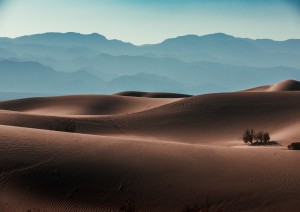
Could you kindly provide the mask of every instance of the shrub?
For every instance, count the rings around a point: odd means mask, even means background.
[[[297,142],[293,143],[289,145],[288,144],[288,149],[291,150],[300,150],[300,142]]]
[[[257,142],[263,143],[261,142],[263,142],[263,138],[264,134],[262,131],[260,131],[256,133],[254,137],[254,138],[256,141]]]
[[[243,134],[242,137],[242,141],[243,139],[244,143],[249,144],[247,143],[253,144],[254,139],[255,140],[255,144],[261,143],[259,144],[266,143],[270,142],[270,136],[268,132],[266,132],[260,131],[256,133],[253,129],[249,130],[250,129],[246,129]]]
[[[252,130],[246,129],[243,134],[243,138],[242,138],[244,142],[244,143],[248,144],[246,143],[253,143],[255,133],[254,130],[250,129]]]
[[[263,142],[266,143],[270,141],[270,136],[268,132],[264,132],[263,135]]]

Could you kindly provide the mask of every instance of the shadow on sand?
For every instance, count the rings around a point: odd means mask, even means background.
[[[270,141],[268,142],[255,142],[249,145],[252,146],[283,146],[277,141]]]

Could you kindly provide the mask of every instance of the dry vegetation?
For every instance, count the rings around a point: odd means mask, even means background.
[[[243,134],[242,139],[243,140],[245,144],[256,145],[267,145],[270,141],[270,136],[268,132],[261,131],[257,132],[256,132],[252,129],[246,129]]]
[[[300,150],[300,142],[297,142],[293,143],[289,145],[288,144],[288,149],[291,150]]]

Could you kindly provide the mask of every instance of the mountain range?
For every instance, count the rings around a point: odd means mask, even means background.
[[[109,40],[103,36],[95,33],[87,35],[76,33],[46,33],[34,35],[24,36],[13,39],[9,38],[0,38],[0,92],[12,92],[52,94],[101,93],[112,93],[126,90],[175,92],[191,94],[197,94],[213,92],[222,92],[240,90],[264,84],[270,84],[290,78],[300,80],[300,40],[294,39],[283,41],[276,41],[268,39],[255,40],[246,38],[238,38],[221,33],[202,36],[188,35],[168,39],[160,43],[139,46],[118,40]]]

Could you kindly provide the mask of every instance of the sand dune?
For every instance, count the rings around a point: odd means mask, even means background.
[[[94,115],[65,117],[61,116],[46,116],[42,114],[23,113],[10,111],[0,110],[1,117],[0,124],[6,125],[53,130],[59,130],[70,124],[75,125],[74,131],[78,133],[100,135],[123,137],[140,137],[152,139],[162,139],[172,141],[190,143],[207,144],[229,146],[234,145],[239,142],[240,136],[242,131],[247,128],[252,128],[256,130],[266,130],[273,134],[285,129],[286,127],[299,122],[300,114],[300,92],[291,92],[287,93],[277,92],[266,92],[260,93],[252,92],[250,93],[235,93],[213,94],[204,95],[186,98],[174,102],[136,113],[104,116]],[[295,139],[300,139],[300,133],[295,131],[289,136],[280,141],[285,145]],[[0,104],[0,109],[8,109],[6,104],[10,104],[9,110],[13,108],[14,102],[5,102]],[[119,111],[126,111],[127,105],[120,105]],[[56,102],[62,104],[59,97]],[[26,108],[26,104],[23,103],[21,107]],[[89,113],[84,111],[80,114],[87,114]],[[30,100],[30,109],[33,108]],[[165,102],[165,100],[160,100],[160,103]],[[133,100],[132,105],[136,106]],[[70,111],[66,110],[65,114]],[[139,98],[131,98],[138,100]]]
[[[190,97],[163,94],[131,93],[112,95],[91,95],[24,99],[4,102],[0,102],[0,211],[118,211],[131,205],[140,211],[182,211],[187,205],[192,206],[210,205],[211,212],[218,208],[224,211],[297,211],[300,206],[300,170],[298,163],[300,156],[297,152],[287,150],[286,145],[300,140],[300,93],[290,81],[272,86],[273,92],[244,92],[213,94]],[[240,139],[242,131],[247,128],[269,131],[272,139],[278,141],[281,146],[261,147],[250,147],[242,144]]]
[[[1,126],[0,147],[1,168],[0,179],[0,205],[1,211],[10,211],[14,209],[21,211],[38,208],[50,211],[67,211],[71,210],[86,211],[102,211],[107,210],[116,211],[133,201],[136,208],[143,211],[180,211],[188,205],[203,204],[208,197],[212,208],[221,208],[225,211],[232,210],[290,210],[297,209],[299,205],[300,184],[299,177],[300,169],[297,162],[300,158],[299,154],[280,148],[241,148],[211,147],[177,143],[123,139],[117,139],[100,136],[79,135],[57,132]]]
[[[300,91],[300,83],[299,81],[291,80],[286,80],[272,85],[268,85],[259,87],[246,90],[243,92],[274,92],[291,91]]]
[[[181,94],[174,93],[170,93],[152,92],[147,92],[129,91],[125,91],[127,92],[122,92],[114,94],[114,95],[123,96],[141,97],[156,98],[182,98],[191,97],[191,95]]]
[[[22,112],[28,112],[36,114],[53,115],[111,115],[131,113],[138,112],[150,109],[179,100],[178,98],[158,99],[125,97],[121,96],[105,95],[79,95],[77,96],[49,97],[31,98],[8,101],[4,102],[0,102],[0,108],[3,110],[8,110]]]

